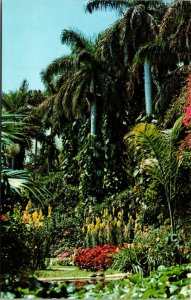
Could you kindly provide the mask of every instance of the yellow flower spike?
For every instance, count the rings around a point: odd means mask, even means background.
[[[117,228],[120,228],[121,224],[121,221],[119,219],[117,222]]]
[[[103,223],[100,224],[100,229],[103,229],[104,227]]]
[[[44,220],[44,217],[42,211],[40,209],[39,218],[40,221]]]
[[[96,224],[100,224],[101,221],[99,217],[96,217]]]
[[[26,211],[30,209],[31,205],[30,199],[27,204],[25,209]]]
[[[29,216],[29,221],[27,222],[31,225],[33,225],[33,220],[31,216]]]
[[[32,218],[34,221],[35,223],[38,218],[38,212],[36,210],[33,214],[32,212]]]
[[[113,216],[115,213],[115,207],[113,207],[112,210]]]
[[[122,215],[122,214],[119,210],[118,214],[118,218],[121,219]]]
[[[50,218],[52,213],[52,208],[49,204],[48,209],[48,216],[46,217]]]
[[[94,228],[94,222],[91,223],[91,228]]]

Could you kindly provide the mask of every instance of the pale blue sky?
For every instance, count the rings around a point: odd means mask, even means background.
[[[73,28],[81,31],[89,36],[93,36],[111,25],[117,18],[116,12],[105,12],[101,11],[90,14],[84,12],[84,5],[86,1],[82,0],[2,0],[3,4],[3,74],[2,87],[4,92],[17,90],[24,78],[28,80],[30,89],[43,89],[43,85],[40,78],[40,72],[53,60],[67,53],[68,49],[60,43],[60,36],[63,29]]]

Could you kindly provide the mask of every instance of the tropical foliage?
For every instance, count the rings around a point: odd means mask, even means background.
[[[140,274],[130,276],[128,279],[124,279],[116,282],[112,281],[107,283],[103,282],[100,282],[94,285],[90,284],[83,286],[72,284],[73,283],[67,285],[65,282],[60,282],[46,283],[39,281],[35,278],[30,278],[23,280],[23,284],[21,286],[21,278],[17,278],[12,282],[8,277],[4,283],[3,281],[2,288],[1,297],[6,298],[20,298],[24,297],[43,298],[71,298],[75,299],[84,298],[89,298],[89,297],[97,299],[114,298],[134,298],[138,299],[157,298],[155,299],[172,297],[175,298],[187,299],[191,296],[190,283],[190,264],[186,265],[182,265],[168,268],[162,266],[155,272],[154,272],[148,277],[143,278]]]
[[[61,43],[70,47],[70,53],[54,60],[41,73],[45,88],[45,92],[29,90],[26,80],[17,91],[3,94],[2,139],[2,176],[1,189],[3,197],[1,214],[2,232],[5,243],[3,255],[10,258],[10,264],[5,263],[3,272],[14,274],[24,272],[24,264],[28,264],[31,270],[45,266],[45,255],[54,257],[62,263],[71,264],[73,252],[75,254],[75,263],[81,268],[88,268],[92,270],[111,268],[126,272],[138,273],[117,285],[111,284],[85,287],[80,296],[95,297],[183,297],[190,296],[190,279],[188,274],[191,266],[172,267],[190,262],[191,172],[190,148],[191,144],[191,80],[190,51],[191,1],[176,0],[171,3],[164,3],[160,0],[154,1],[104,0],[89,0],[86,4],[85,11],[91,13],[100,9],[116,9],[120,16],[115,23],[95,38],[88,38],[76,29],[63,29],[61,36]],[[75,297],[79,297],[78,290],[64,284],[51,284],[45,293],[44,285],[33,279],[27,280],[25,292],[13,281],[14,290],[9,289],[5,283],[3,292],[21,297],[25,294],[43,297],[67,297],[73,288]],[[13,263],[13,254],[19,247],[22,258]],[[142,278],[143,274],[148,275],[157,268],[161,268],[149,278]],[[38,292],[33,291],[36,285],[40,286]],[[14,232],[17,237],[13,240]],[[111,254],[117,249],[117,253]]]

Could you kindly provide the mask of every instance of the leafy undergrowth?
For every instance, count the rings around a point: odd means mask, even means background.
[[[191,298],[191,264],[186,265],[177,266],[169,268],[160,267],[148,277],[144,278],[139,274],[133,275],[126,279],[110,282],[100,282],[95,285],[91,284],[84,286],[80,286],[71,284],[57,282],[51,283],[43,283],[34,278],[30,278],[23,280],[18,278],[11,282],[8,278],[7,278],[2,285],[2,289],[1,298],[40,298],[61,298],[78,299],[83,298],[106,299],[136,299],[140,298],[144,299],[153,298],[187,299]]]

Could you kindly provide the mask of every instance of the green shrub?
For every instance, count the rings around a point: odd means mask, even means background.
[[[149,274],[151,270],[155,270],[161,265],[168,267],[183,263],[189,262],[191,258],[191,246],[190,242],[185,242],[177,235],[172,235],[168,227],[163,226],[157,229],[146,230],[143,232],[138,232],[132,244],[126,244],[122,251],[114,255],[114,260],[112,266],[112,268],[119,270],[124,272],[129,271],[134,273],[141,272],[144,274]]]
[[[31,272],[33,270],[37,269],[44,268],[46,264],[46,257],[49,257],[49,237],[48,228],[45,226],[35,228],[24,222],[19,211],[15,211],[12,215],[8,214],[4,215],[4,219],[1,215],[1,268],[2,274],[8,274],[12,275]]]
[[[70,216],[66,214],[53,211],[49,226],[50,234],[50,241],[49,245],[50,249],[50,255],[51,257],[55,257],[60,253],[64,251],[64,252],[71,251],[71,249],[77,248],[82,246],[83,244],[83,234],[81,228],[80,218],[77,216]]]

